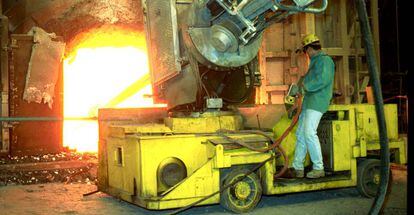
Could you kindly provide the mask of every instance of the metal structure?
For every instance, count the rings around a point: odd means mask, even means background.
[[[318,179],[297,179],[275,178],[276,174],[280,172],[285,162],[275,151],[259,152],[246,148],[232,141],[236,139],[258,149],[265,148],[272,143],[264,136],[253,133],[245,133],[241,116],[233,113],[225,113],[217,114],[207,113],[198,117],[172,118],[154,114],[126,125],[118,120],[108,120],[108,116],[122,115],[128,118],[121,110],[109,110],[99,116],[107,126],[101,126],[100,149],[104,154],[104,162],[100,161],[99,172],[99,190],[145,208],[157,210],[184,207],[192,204],[201,205],[221,203],[225,208],[235,212],[245,212],[254,208],[263,194],[269,195],[356,186],[363,196],[374,197],[379,181],[379,137],[374,105],[361,104],[359,105],[332,105],[324,116],[318,131],[321,140],[323,156],[328,176]],[[385,109],[390,146],[395,158],[395,163],[406,164],[406,149],[403,140],[399,138],[396,105],[386,105]],[[296,138],[293,129],[281,144],[285,150],[291,164],[293,157]],[[274,135],[279,138],[292,121],[286,115],[274,126]],[[234,132],[226,134],[227,138],[215,131],[225,128]],[[233,186],[227,189],[223,187],[232,183]],[[154,113],[162,110],[154,109]],[[137,108],[135,112],[141,112]],[[249,175],[243,178],[250,171]]]
[[[192,2],[168,1],[154,0],[156,1],[145,1],[143,5],[146,13],[146,26],[149,46],[150,66],[155,98],[167,103],[171,109],[183,111],[206,111],[206,98],[223,98],[224,106],[235,103],[244,103],[252,94],[252,87],[259,84],[257,78],[260,74],[257,67],[257,55],[261,44],[263,31],[272,24],[279,22],[291,15],[299,12],[312,13],[319,13],[325,10],[327,6],[327,0],[322,0],[321,8],[313,8],[314,0],[296,1],[291,5],[284,5],[280,0],[240,1],[216,0],[201,0]]]

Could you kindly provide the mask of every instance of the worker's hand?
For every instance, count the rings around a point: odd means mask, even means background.
[[[298,110],[298,108],[296,107],[292,107],[292,108],[288,110],[288,118],[291,119],[295,116]]]

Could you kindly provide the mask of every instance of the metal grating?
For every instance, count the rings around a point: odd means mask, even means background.
[[[149,47],[149,51],[150,67],[153,85],[158,85],[177,75],[181,69],[181,66],[179,62],[179,47],[177,29],[177,18],[176,14],[175,1],[171,0],[147,0],[146,4],[147,12],[146,16],[147,28],[147,39]]]

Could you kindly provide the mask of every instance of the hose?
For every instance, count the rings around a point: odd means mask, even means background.
[[[272,143],[271,145],[264,149],[249,147],[249,149],[260,152],[266,152],[275,148],[279,146],[280,144],[286,137],[291,131],[296,124],[299,118],[299,116],[302,110],[302,97],[303,96],[299,95],[294,106],[290,109],[294,109],[296,108],[298,109],[289,126],[277,140],[273,141],[272,138],[265,133],[261,131],[257,130],[243,130],[235,131],[222,129],[218,130],[218,134],[222,136],[224,135],[221,133],[248,133],[261,135],[267,137]],[[235,139],[226,136],[226,138],[229,138],[235,140]],[[242,142],[239,140],[237,140],[237,142]]]
[[[237,183],[242,180],[249,175],[257,170],[267,162],[275,158],[275,156],[272,156],[257,165],[252,169],[244,175],[243,175],[239,178],[231,183],[224,185],[222,188],[215,192],[207,196],[188,205],[170,213],[172,215],[174,215],[182,212],[189,209],[194,206],[201,202],[202,202],[214,196],[215,195],[224,191]]]
[[[300,114],[302,110],[302,96],[299,94],[295,104],[291,109],[297,108],[297,111],[291,122],[289,126],[277,140],[273,141],[272,137],[270,137],[265,133],[261,131],[255,130],[248,130],[234,131],[222,129],[217,131],[218,135],[219,135],[230,141],[238,144],[251,150],[261,152],[266,152],[270,150],[274,150],[276,147],[280,151],[284,159],[284,164],[282,170],[273,177],[277,178],[283,175],[287,171],[289,162],[288,157],[285,151],[281,145],[281,143],[291,131],[298,121]],[[235,139],[227,136],[222,133],[245,133],[256,134],[264,136],[270,140],[272,144],[266,148],[255,148],[245,143],[241,140]]]
[[[381,87],[379,77],[379,73],[375,53],[374,44],[367,14],[365,0],[357,0],[357,7],[359,19],[361,25],[361,29],[364,41],[368,66],[369,73],[371,80],[371,84],[373,88],[373,92],[374,96],[376,113],[378,121],[379,134],[380,138],[380,147],[381,167],[380,172],[381,176],[380,181],[380,186],[374,201],[368,214],[379,214],[383,209],[384,205],[384,201],[386,197],[389,180],[390,166],[390,157],[387,134],[386,123],[384,114],[383,99],[381,91]]]
[[[280,144],[281,140],[273,141],[271,137],[270,137],[266,134],[260,131],[256,130],[242,130],[235,132],[237,131],[224,130],[220,130],[216,133],[220,136],[231,142],[236,143],[240,145],[253,151],[262,152],[267,152],[273,149],[277,148],[281,153],[284,159],[284,162],[282,170],[273,177],[277,178],[281,176],[285,173],[288,168],[288,165],[289,161],[286,152]],[[269,139],[272,143],[271,146],[268,147],[264,149],[262,148],[257,148],[253,147],[246,143],[242,140],[238,139],[235,139],[223,134],[223,132],[230,133],[238,133],[251,134],[255,134],[262,135]],[[288,128],[285,132],[289,130]]]

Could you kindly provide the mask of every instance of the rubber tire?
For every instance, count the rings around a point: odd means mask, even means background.
[[[262,194],[262,187],[259,179],[257,175],[253,172],[247,176],[243,179],[240,181],[251,182],[254,187],[256,191],[254,195],[253,202],[249,203],[247,207],[240,207],[232,202],[231,199],[235,197],[234,196],[231,191],[234,185],[221,192],[220,201],[221,206],[228,210],[229,210],[236,213],[245,213],[250,211],[256,207],[261,198]],[[233,170],[229,173],[224,181],[223,187],[224,186],[231,183],[237,178],[242,175],[248,174],[249,170],[244,168],[239,168]]]
[[[375,197],[377,192],[379,188],[379,184],[375,191],[371,188],[368,188],[364,182],[365,180],[366,174],[374,168],[378,168],[378,174],[380,174],[380,169],[381,165],[380,160],[374,159],[368,159],[364,160],[358,165],[357,170],[357,188],[360,194],[366,197],[371,198]]]

